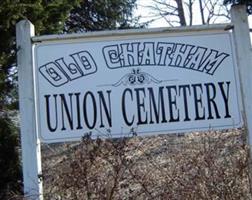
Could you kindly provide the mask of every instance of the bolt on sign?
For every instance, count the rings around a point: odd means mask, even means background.
[[[154,134],[240,127],[242,123],[242,117],[240,111],[240,88],[237,73],[237,69],[232,39],[232,33],[226,31],[202,32],[171,34],[159,32],[155,33],[133,34],[116,34],[93,35],[76,39],[35,43],[35,71],[36,93],[36,114],[38,122],[38,129],[41,140],[45,142],[53,142],[79,139],[87,133],[91,133],[95,137],[101,137],[108,135],[115,137],[126,136],[130,134],[145,135]]]

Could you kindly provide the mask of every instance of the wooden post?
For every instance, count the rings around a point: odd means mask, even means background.
[[[238,67],[240,79],[242,96],[243,108],[242,112],[246,131],[246,139],[250,149],[249,163],[250,173],[249,172],[250,178],[250,188],[252,193],[252,145],[252,88],[252,71],[251,44],[250,35],[249,31],[248,18],[245,5],[235,5],[237,6],[232,6],[231,11],[231,18],[234,25],[234,29],[233,31],[234,35],[234,39],[236,50]]]
[[[19,102],[21,123],[21,137],[22,155],[23,177],[24,190],[25,198],[32,200],[43,199],[42,194],[42,181],[39,176],[41,173],[41,161],[40,142],[37,136],[36,126],[35,111],[34,91],[33,70],[33,59],[32,44],[31,37],[34,36],[34,26],[28,20],[24,20],[19,22],[16,26],[17,59],[18,70],[19,92]]]

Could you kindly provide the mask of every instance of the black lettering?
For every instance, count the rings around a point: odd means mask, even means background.
[[[190,97],[191,95],[190,86],[188,85],[180,85],[179,88],[179,95],[181,95],[181,89],[183,94],[184,105],[185,117],[184,121],[190,121],[191,119],[189,117],[188,106],[188,102],[187,97],[189,92]],[[188,90],[188,94],[187,92]]]
[[[194,96],[195,112],[196,118],[195,116],[195,120],[204,120],[205,118],[205,109],[202,104],[202,85],[200,84],[192,84],[191,87],[192,85]],[[199,109],[201,108],[202,110],[202,114],[200,117]],[[198,97],[198,93],[197,88],[200,89],[200,94]]]
[[[83,76],[86,76],[95,73],[97,71],[97,67],[93,57],[92,56],[88,51],[82,51],[70,55],[75,61],[77,65],[80,69],[81,72]]]
[[[94,96],[92,92],[88,91],[89,92],[86,92],[84,97],[83,104],[83,111],[84,119],[85,123],[89,129],[93,129],[95,127],[97,119],[97,110],[96,101]],[[93,115],[93,117],[92,124],[89,120],[89,116],[87,112],[87,107],[92,107]],[[88,96],[90,100],[89,104],[88,102]]]
[[[176,100],[177,93],[177,89],[175,85],[171,86],[166,86],[168,92],[169,106],[170,118],[169,122],[175,122],[179,121],[179,109],[177,109],[177,98]],[[177,111],[177,118],[174,117],[174,111]],[[172,94],[172,89],[175,93],[175,95]]]
[[[56,126],[52,127],[50,114],[50,112],[54,109],[50,108],[49,103],[50,105],[49,99],[51,95],[46,95],[44,96],[46,100],[46,120],[48,128],[50,131],[51,132],[55,132],[57,130],[58,122],[57,106],[57,100],[56,102],[57,95],[55,95],[57,94],[53,95],[54,99],[54,105],[55,121],[55,125]]]
[[[154,42],[144,42],[144,46],[142,52],[141,50],[140,54],[142,58],[141,61],[141,65],[154,65],[155,63],[154,45]]]
[[[139,65],[139,57],[138,53],[139,49],[139,44],[141,43],[137,42],[139,43],[125,43],[121,44],[122,53],[123,57],[123,66],[135,66]]]
[[[229,91],[230,81],[228,81],[227,83],[226,81],[227,89],[227,90],[225,94],[224,87],[224,82],[220,82],[218,83],[221,90],[221,92],[225,106],[225,110],[226,114],[225,113],[225,118],[231,118],[231,116],[229,112],[229,106],[228,102],[229,98]]]
[[[69,109],[69,105],[68,105],[64,94],[61,94],[59,95],[61,100],[61,106],[62,122],[62,126],[61,130],[66,130],[65,123],[65,119],[64,115],[65,117],[65,113],[68,121],[68,125],[69,124],[71,130],[73,130],[73,114],[72,99],[72,95],[74,94],[70,93],[68,94],[70,98],[70,111]]]
[[[81,126],[81,122],[80,107],[80,100],[79,99],[80,93],[76,93],[74,94],[76,97],[76,107],[77,117],[77,121],[78,127],[77,125],[76,129],[81,129],[84,127]]]
[[[223,53],[219,53],[218,51],[214,50],[211,49],[211,50],[204,60],[199,69],[199,70],[203,72],[204,71],[208,74],[213,75],[216,70],[225,58],[229,56],[229,54]]]
[[[53,62],[51,62],[39,67],[40,74],[41,73],[46,80],[51,84],[56,87],[58,87],[68,82],[68,79],[64,72],[62,71],[58,65]]]
[[[131,98],[131,101],[133,101],[133,96],[132,91],[128,88],[126,88],[123,93],[122,98],[122,112],[125,123],[129,126],[133,126],[132,125],[134,121],[135,116],[133,114],[132,119],[130,122],[127,117],[126,110],[125,101],[126,103],[125,99],[126,93],[129,93]]]
[[[165,112],[164,101],[163,92],[163,88],[165,87],[159,87],[158,100],[158,107],[154,96],[153,88],[148,88],[149,92],[149,97],[150,115],[150,122],[148,123],[152,124],[154,123],[153,118],[153,111],[154,109],[154,114],[156,123],[159,123],[160,109],[162,113],[162,121],[160,122],[164,123],[167,122]]]
[[[216,116],[217,119],[221,118],[220,117],[217,106],[215,101],[216,93],[216,89],[214,84],[212,83],[206,83],[204,84],[206,88],[207,97],[208,113],[209,113],[208,115],[208,119],[212,119],[214,118],[212,112],[212,106],[213,106]],[[211,91],[213,92],[210,92]]]
[[[170,57],[171,57],[172,61],[171,60],[170,66],[183,67],[187,57],[188,57],[189,52],[190,52],[193,47],[194,46],[182,44],[176,44],[176,45]]]
[[[64,59],[62,58],[56,60],[55,61],[67,75],[70,80],[73,80],[78,78],[82,76],[82,75],[79,69],[75,63],[71,63],[67,65]]]
[[[100,116],[101,122],[100,127],[104,127],[103,120],[103,114],[102,110],[106,111],[105,112],[106,117],[108,122],[109,127],[113,126],[112,125],[111,107],[111,100],[110,98],[111,90],[110,90],[106,91],[106,92],[108,96],[108,102],[106,102],[105,98],[102,91],[98,91],[99,96],[100,110]]]
[[[159,58],[158,65],[162,66],[166,65],[167,66],[170,64],[171,60],[172,59],[168,56],[172,53],[173,48],[175,44],[173,43],[167,43],[159,42],[157,46],[157,48],[156,52],[159,56]]]
[[[112,45],[108,46],[105,46],[103,49],[103,55],[108,68],[115,69],[113,68],[118,68],[122,66],[121,62],[119,49],[118,45]]]
[[[147,124],[147,113],[145,107],[144,98],[146,97],[144,88],[136,88],[134,89],[136,93],[136,100],[137,106],[138,120],[137,125],[146,124]],[[145,119],[142,119],[143,113],[145,113]],[[141,94],[142,92],[142,96]]]

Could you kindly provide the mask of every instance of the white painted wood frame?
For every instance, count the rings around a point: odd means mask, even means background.
[[[252,133],[252,59],[250,34],[249,31],[248,18],[245,5],[236,5],[231,8],[231,19],[234,26],[233,32],[237,58],[241,89],[243,107],[241,108],[243,117],[246,137],[250,150],[249,162],[250,188],[252,192]]]
[[[21,137],[22,155],[23,177],[24,190],[25,198],[31,200],[39,199],[41,200],[43,199],[42,192],[42,180],[39,176],[41,173],[41,161],[40,142],[37,136],[36,127],[35,110],[33,70],[33,54],[31,37],[34,36],[34,26],[28,20],[24,20],[19,22],[16,26],[17,55],[18,74],[19,90],[19,104],[21,123]]]

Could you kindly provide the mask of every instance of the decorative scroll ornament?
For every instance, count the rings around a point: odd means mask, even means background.
[[[139,68],[137,69],[133,69],[131,73],[128,73],[122,77],[119,81],[111,85],[117,87],[121,85],[139,85],[148,84],[152,82],[157,83],[157,84],[163,82],[155,78],[151,75],[145,72],[141,72]]]

